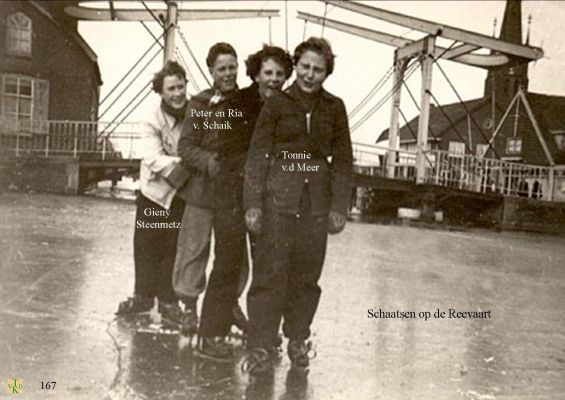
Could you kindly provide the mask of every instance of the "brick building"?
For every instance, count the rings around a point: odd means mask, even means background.
[[[64,13],[64,8],[79,1],[3,1],[0,5],[0,79],[1,89],[0,118],[4,127],[9,126],[12,120],[60,120],[91,121],[97,119],[101,78],[96,55],[79,34],[77,30],[77,21]]]

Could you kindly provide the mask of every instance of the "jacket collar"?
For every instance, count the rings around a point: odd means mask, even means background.
[[[298,99],[301,95],[302,92],[297,83],[296,80],[295,80],[290,87],[285,90],[285,91],[288,95],[294,99]],[[331,99],[332,97],[333,96],[329,93],[322,87],[319,94],[318,95],[326,100]]]

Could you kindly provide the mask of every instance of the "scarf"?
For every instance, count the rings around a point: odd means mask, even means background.
[[[175,120],[175,124],[182,122],[185,116],[188,106],[188,102],[180,109],[176,109],[167,104],[164,100],[162,100],[161,105],[162,110],[166,113],[173,117]]]

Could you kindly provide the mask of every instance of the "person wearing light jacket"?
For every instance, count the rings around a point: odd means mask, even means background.
[[[153,77],[153,90],[161,96],[161,102],[150,110],[141,124],[140,150],[142,159],[140,165],[140,190],[136,202],[137,206],[134,239],[135,284],[133,296],[120,303],[116,314],[123,316],[148,312],[154,306],[154,299],[158,298],[158,309],[164,322],[176,325],[180,324],[183,314],[179,306],[172,284],[172,274],[175,258],[178,234],[184,209],[184,201],[176,195],[177,189],[183,186],[189,177],[189,172],[180,165],[181,158],[177,154],[177,144],[182,127],[187,107],[186,88],[186,73],[178,63],[170,61]]]

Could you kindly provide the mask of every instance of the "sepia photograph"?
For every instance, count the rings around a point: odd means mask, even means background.
[[[422,0],[418,1],[280,0],[1,0],[0,11],[0,400],[460,400],[565,400],[565,48],[562,44],[565,24],[565,0]]]

